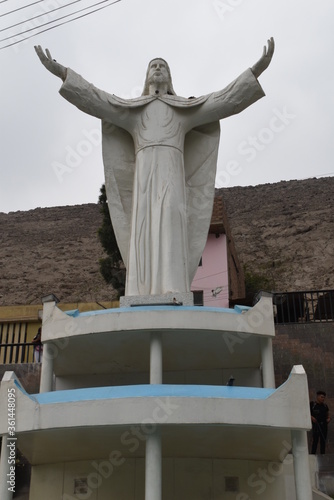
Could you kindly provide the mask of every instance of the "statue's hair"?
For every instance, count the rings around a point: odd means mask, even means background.
[[[143,95],[149,95],[149,91],[148,74],[150,68],[150,64],[155,60],[159,60],[163,61],[166,65],[169,77],[169,82],[168,86],[167,93],[172,95],[176,95],[175,91],[174,91],[172,83],[171,72],[168,63],[163,58],[157,57],[156,57],[149,62],[146,74],[145,82],[144,87],[142,94]]]

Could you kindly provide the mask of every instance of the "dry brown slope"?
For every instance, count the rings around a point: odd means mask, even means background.
[[[252,187],[236,187],[220,190],[223,194],[240,262],[253,272],[270,275],[277,291],[334,288],[334,177],[332,178],[283,182]],[[0,213],[0,305],[39,303],[41,296],[53,292],[64,302],[111,300],[115,296],[111,287],[106,285],[100,276],[98,261],[104,255],[97,237],[97,230],[101,223],[101,217],[97,203],[84,205],[37,209],[23,212]]]
[[[275,290],[284,291],[320,289],[334,288],[334,177],[328,178],[284,182],[248,187],[236,187],[220,190],[224,198],[239,259],[251,271],[265,274],[271,277]]]
[[[112,288],[105,285],[100,275],[98,260],[104,255],[97,237],[97,230],[101,223],[101,217],[98,205],[94,204],[48,208],[40,208],[24,212],[12,212],[8,214],[0,213],[0,305],[39,303],[42,296],[53,292],[63,302],[106,300],[111,300],[113,296]]]

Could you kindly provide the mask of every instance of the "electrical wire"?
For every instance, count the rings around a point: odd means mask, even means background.
[[[222,274],[226,274],[228,271],[226,270],[224,271],[222,271],[218,273],[216,273],[209,275],[204,276],[200,278],[194,279],[193,282],[205,279],[209,277],[210,277]]]
[[[10,47],[23,42],[33,37],[45,32],[76,20],[87,16],[121,1],[122,0],[114,0],[113,2],[107,5],[103,5],[103,6],[93,10],[93,11],[83,14],[74,18],[50,27],[33,34],[22,39],[6,45],[0,48],[0,50]],[[103,0],[89,7],[84,8],[77,11],[71,14],[62,17],[44,24],[38,27],[27,30],[22,33],[25,33],[34,29],[37,29],[46,25],[56,22],[61,19],[65,18],[88,9],[105,2],[110,0]],[[7,38],[0,40],[0,42],[9,39]],[[8,38],[15,38],[16,34]]]
[[[0,17],[3,17],[16,12],[24,9],[39,3],[43,2],[45,0],[36,0],[36,1],[27,5],[25,5],[16,9],[12,10],[0,15]]]
[[[83,0],[74,0],[74,1],[51,10],[43,12],[43,13],[27,19],[2,29],[0,29],[0,33],[15,27],[29,22],[40,17],[44,16],[69,6],[82,1]],[[9,1],[7,0],[2,0],[5,1]],[[75,14],[76,12],[72,13]],[[55,22],[56,20],[52,21]]]
[[[205,287],[203,287],[199,284],[200,285],[194,285],[194,288],[200,290],[212,292],[212,288],[214,285],[209,286]],[[225,285],[220,285],[219,287],[217,286],[214,288],[222,288],[222,290],[224,290],[228,289],[228,285],[227,284]],[[193,280],[192,285],[193,285],[195,280]]]
[[[110,0],[101,0],[101,1],[97,3],[92,5],[68,14],[67,14],[56,19],[45,23],[38,26],[33,27],[21,32],[20,35],[30,32],[58,21],[69,17],[78,13],[89,9],[95,6],[106,2]],[[0,40],[0,43],[7,40],[12,39],[17,35],[11,35]],[[83,1],[81,0],[75,0],[78,1]],[[42,14],[40,15],[44,15],[46,14]],[[41,16],[36,16],[39,17]]]

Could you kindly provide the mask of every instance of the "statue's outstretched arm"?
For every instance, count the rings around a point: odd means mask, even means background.
[[[46,68],[49,71],[58,77],[65,81],[67,73],[67,68],[63,66],[57,62],[52,57],[48,49],[45,50],[45,54],[41,46],[35,46],[35,50],[39,58],[42,63]]]
[[[262,57],[257,61],[251,69],[255,77],[258,78],[261,74],[262,72],[266,70],[270,63],[273,56],[275,46],[274,39],[271,37],[268,41],[268,47],[264,46]]]

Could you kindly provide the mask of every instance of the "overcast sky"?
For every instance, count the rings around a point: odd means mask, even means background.
[[[334,106],[334,0],[169,0],[122,0],[108,8],[34,37],[24,42],[0,51],[1,82],[1,139],[0,212],[27,210],[39,207],[81,204],[97,201],[104,178],[99,138],[100,124],[98,120],[83,113],[63,99],[58,93],[61,82],[41,65],[32,47],[37,44],[47,47],[58,62],[75,70],[99,88],[123,97],[136,97],[141,93],[147,64],[154,56],[164,57],[170,64],[175,92],[183,96],[198,96],[222,89],[243,71],[254,64],[261,55],[263,46],[271,35],[275,38],[276,49],[271,66],[258,78],[267,96],[242,113],[221,122],[221,138],[216,187],[242,186],[334,175],[334,142],[333,138]],[[12,14],[0,17],[0,30],[58,6],[68,4],[71,0],[46,0]],[[7,0],[0,4],[1,14],[32,2],[33,0]],[[1,39],[28,28],[25,24],[19,25],[14,29],[0,32]],[[83,0],[72,6],[72,11],[93,4],[99,0]],[[49,13],[28,27],[55,20],[55,16]],[[57,15],[64,15],[66,9],[61,9]],[[0,42],[0,47],[13,41]]]

